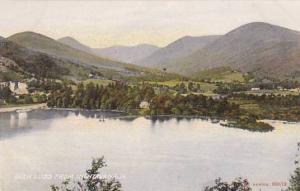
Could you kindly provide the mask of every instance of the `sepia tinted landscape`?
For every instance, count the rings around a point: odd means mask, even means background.
[[[300,191],[300,168],[299,164],[300,134],[300,26],[298,22],[300,3],[296,1],[115,1],[15,1],[5,0],[1,3],[0,38],[0,191],[39,191],[43,190],[64,191],[212,191]]]

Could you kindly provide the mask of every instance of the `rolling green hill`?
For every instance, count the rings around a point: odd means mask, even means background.
[[[14,44],[14,46],[17,46],[21,47],[27,51],[29,55],[33,52],[36,54],[45,55],[52,61],[55,60],[56,65],[68,70],[69,71],[66,75],[76,79],[78,76],[82,76],[86,77],[89,72],[96,73],[102,76],[109,78],[126,78],[130,79],[137,78],[145,79],[154,78],[177,78],[179,75],[170,74],[154,69],[150,69],[120,62],[107,59],[89,53],[72,47],[57,41],[44,35],[32,32],[21,32],[23,33],[18,33],[7,38],[7,40]],[[25,53],[18,57],[26,57],[29,56]],[[18,51],[17,56],[21,53]]]
[[[54,58],[43,53],[33,51],[12,42],[4,39],[0,43],[1,43],[0,50],[0,54],[2,58],[2,63],[4,67],[5,64],[6,71],[12,73],[12,72],[19,75],[24,77],[33,75],[34,76],[41,77],[58,78],[64,75],[68,75],[70,71],[65,65],[70,64],[56,58]]]
[[[79,50],[66,45],[44,35],[32,32],[21,32],[23,33],[18,33],[7,38],[7,39],[16,43],[24,47],[31,49],[35,51],[42,52],[53,56],[58,58],[67,59],[75,63],[86,65],[90,65],[112,69],[124,70],[128,65],[118,62],[107,59],[102,58]]]

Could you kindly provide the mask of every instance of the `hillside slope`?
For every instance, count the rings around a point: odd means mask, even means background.
[[[143,59],[147,57],[160,48],[158,47],[153,45],[147,44],[139,44],[141,45],[131,46],[111,46],[113,47],[95,49],[93,50],[97,55],[110,58],[124,62],[129,63],[136,63],[136,61]]]
[[[12,42],[5,39],[0,40],[1,45],[0,48],[1,63],[2,67],[6,69],[6,71],[3,70],[2,72],[13,72],[17,75],[22,76],[20,75],[26,76],[35,75],[33,76],[40,77],[59,78],[64,75],[68,75],[70,71],[65,67],[66,64],[70,64],[61,60],[54,58],[43,53],[33,51]],[[5,75],[4,73],[1,75]]]
[[[69,46],[61,43],[44,35],[32,32],[21,32],[23,33],[18,33],[9,37],[8,40],[12,41],[20,45],[38,52],[42,52],[55,57],[69,60],[75,63],[83,65],[87,65],[105,68],[107,69],[111,69],[119,71],[126,71],[133,66],[118,62],[96,56],[76,49]]]
[[[300,33],[289,29],[265,23],[257,22],[244,25],[232,31],[221,37],[214,42],[206,46],[198,51],[176,61],[168,66],[170,71],[177,72],[186,75],[193,75],[195,78],[203,69],[211,69],[216,67],[227,66],[245,72],[252,72],[260,76],[280,78],[284,78],[299,75],[300,71]]]
[[[75,39],[71,37],[64,37],[57,40],[57,41],[61,43],[69,46],[78,50],[88,53],[92,54],[93,53],[90,47],[87,46],[83,44]]]
[[[106,61],[106,59],[98,58],[98,57],[75,49],[57,42],[53,42],[53,40],[42,35],[33,34],[34,37],[24,38],[16,37],[10,38],[20,42],[18,43],[5,39],[1,39],[0,56],[14,61],[22,70],[11,70],[8,72],[13,72],[13,76],[19,77],[29,77],[34,76],[46,78],[67,79],[76,80],[87,79],[90,73],[97,74],[97,76],[103,76],[107,78],[124,79],[130,79],[134,80],[141,79],[170,79],[177,78],[180,76],[173,74],[168,74],[164,72],[153,69],[150,69],[122,63],[116,62],[109,60],[103,64],[101,61]],[[19,44],[23,44],[33,48],[28,48]],[[59,52],[56,48],[61,50],[64,52]],[[82,55],[87,57],[80,58],[81,54]],[[11,79],[17,79],[13,77]]]
[[[177,59],[188,55],[196,51],[213,42],[220,37],[216,35],[214,36],[206,36],[196,37],[186,36],[171,43],[165,47],[158,50],[149,56],[137,62],[140,63],[144,66],[162,68],[168,65],[168,63],[171,63]]]

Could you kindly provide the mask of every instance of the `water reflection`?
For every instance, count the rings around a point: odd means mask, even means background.
[[[26,112],[11,112],[13,113],[8,113],[0,114],[0,122],[1,120],[0,129],[0,139],[5,137],[9,137],[16,134],[24,132],[26,132],[31,129],[31,125],[32,124],[28,123],[28,113]]]
[[[17,117],[15,113],[11,113],[10,116],[10,127],[13,128],[17,127],[18,124]]]
[[[34,129],[37,130],[44,130],[48,128],[51,124],[53,119],[59,119],[66,118],[72,115],[78,116],[82,116],[88,119],[99,119],[99,121],[104,121],[104,119],[109,118],[120,117],[118,116],[126,115],[124,113],[114,112],[88,111],[90,110],[68,110],[53,109],[45,110],[22,111],[6,113],[0,113],[0,139],[6,138],[20,134],[29,132]],[[44,121],[43,125],[35,125],[39,121]],[[45,122],[48,120],[50,122]]]
[[[19,128],[23,128],[27,127],[27,119],[28,117],[27,112],[19,112],[18,115],[18,126]]]
[[[74,110],[36,110],[25,114],[13,113],[6,113],[0,114],[0,172],[6,172],[0,178],[3,182],[3,190],[15,191],[24,190],[47,190],[56,180],[16,180],[14,175],[24,174],[28,175],[45,174],[55,175],[60,174],[80,174],[84,172],[92,157],[105,156],[109,164],[108,174],[118,174],[125,178],[121,180],[125,191],[137,191],[141,190],[148,191],[158,190],[162,191],[179,190],[201,190],[204,185],[218,177],[226,179],[232,179],[238,176],[247,176],[252,183],[260,182],[285,181],[294,169],[293,164],[296,144],[299,140],[300,124],[288,125],[283,123],[283,127],[269,133],[255,133],[243,130],[223,127],[210,121],[191,118],[181,118],[175,119],[168,117],[151,118],[147,119],[140,117],[117,117],[124,114],[109,112]],[[277,191],[279,187],[270,187],[262,189],[266,191]],[[100,122],[101,118],[105,118],[105,123]],[[274,127],[281,126],[275,122]]]
[[[174,117],[170,116],[152,116],[148,117],[145,117],[150,120],[151,120],[153,126],[154,125],[157,123],[162,123],[167,122],[171,120],[174,120]],[[196,119],[199,117],[189,117],[179,116],[175,118],[176,122],[178,122],[179,124],[179,122],[184,120],[185,121],[190,121],[194,119]]]
[[[28,121],[28,116],[27,112],[17,112],[15,113],[10,113],[10,128],[25,128],[29,125],[27,123]]]

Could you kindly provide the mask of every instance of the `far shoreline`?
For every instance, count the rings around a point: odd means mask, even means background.
[[[200,119],[205,120],[212,121],[212,123],[219,123],[223,126],[227,125],[222,125],[222,122],[229,120],[223,117],[213,116],[185,115],[138,115],[129,113],[125,111],[115,110],[97,109],[93,109],[71,108],[52,108],[48,107],[46,103],[40,103],[42,104],[22,105],[18,105],[10,107],[0,108],[0,114],[3,113],[15,112],[24,110],[25,111],[40,110],[38,109],[49,110],[56,110],[77,111],[82,111],[103,112],[111,112],[123,114],[123,115],[113,117],[111,116],[106,118],[113,119],[120,119],[144,117],[148,119],[159,118],[163,117],[168,118],[177,118],[196,119]],[[227,126],[229,128],[235,128],[247,130],[251,131],[255,131],[266,132],[274,130],[274,128],[269,122],[269,120],[274,121],[271,119],[261,119],[256,121],[256,123],[264,123],[269,125],[271,127],[259,129],[254,128],[254,129],[246,127],[235,127]],[[276,120],[275,118],[275,121],[287,122],[288,123],[292,121],[286,120]],[[217,122],[213,121],[217,120]]]
[[[32,110],[41,109],[45,109],[47,108],[47,104],[46,103],[43,103],[39,104],[25,105],[21,106],[23,105],[18,105],[10,107],[0,107],[0,113],[14,112],[20,110]]]

